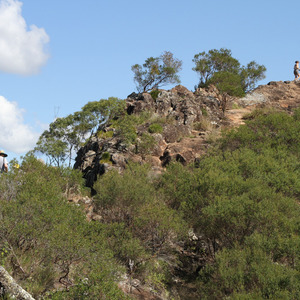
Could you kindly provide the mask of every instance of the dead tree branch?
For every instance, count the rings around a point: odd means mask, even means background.
[[[7,294],[16,299],[21,300],[34,300],[34,298],[26,291],[20,286],[16,283],[16,282],[2,266],[0,266],[0,282],[5,291],[5,294]]]

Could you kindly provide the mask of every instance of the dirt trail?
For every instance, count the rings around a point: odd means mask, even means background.
[[[251,113],[254,109],[256,107],[252,106],[247,106],[249,107],[236,109],[231,109],[227,110],[225,115],[230,122],[230,124],[234,127],[244,124],[243,117],[244,116],[247,114]]]
[[[300,81],[296,82],[292,81],[281,81],[277,82],[271,82],[266,85],[260,86],[250,93],[245,97],[241,99],[235,99],[232,106],[236,105],[240,108],[235,109],[230,107],[226,112],[226,116],[233,127],[238,126],[244,124],[243,117],[251,112],[258,107],[266,106],[267,107],[273,107],[277,109],[286,111],[290,112],[294,109],[300,106]]]

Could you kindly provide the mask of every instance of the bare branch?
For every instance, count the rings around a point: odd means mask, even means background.
[[[4,287],[5,291],[5,293],[16,299],[21,300],[34,300],[34,298],[26,291],[20,286],[16,283],[16,282],[2,266],[0,266],[0,282],[3,287]]]

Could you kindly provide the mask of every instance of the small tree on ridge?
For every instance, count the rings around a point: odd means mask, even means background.
[[[200,75],[200,81],[197,87],[204,87],[214,83],[216,85],[228,80],[224,79],[224,76],[228,76],[235,77],[234,83],[235,87],[234,89],[230,89],[226,92],[232,96],[241,96],[241,90],[245,93],[253,89],[258,81],[264,79],[266,70],[265,66],[257,64],[255,61],[252,61],[245,66],[241,66],[240,62],[231,56],[231,50],[222,48],[220,50],[214,49],[208,51],[208,53],[204,52],[195,55],[193,61],[195,64],[194,70]],[[238,83],[236,79],[240,79]]]
[[[182,61],[179,60],[173,57],[173,53],[166,51],[160,56],[155,58],[153,57],[148,58],[142,66],[138,64],[133,65],[131,68],[134,73],[134,81],[136,82],[138,91],[141,92],[146,92],[151,90],[156,89],[163,85],[176,83],[180,83],[179,77],[177,73],[181,70],[182,65]]]

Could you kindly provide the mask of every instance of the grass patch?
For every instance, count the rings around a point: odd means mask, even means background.
[[[236,103],[233,103],[231,108],[234,109],[239,109],[242,107]]]
[[[163,128],[160,124],[156,123],[154,123],[150,125],[148,129],[149,133],[161,133],[163,132]]]
[[[100,161],[100,163],[104,164],[105,163],[111,163],[111,154],[108,152],[104,152],[102,155],[102,157]]]
[[[212,124],[210,119],[206,117],[202,117],[201,121],[193,123],[193,128],[194,130],[203,131],[209,131],[213,129],[214,127],[214,125]]]
[[[113,137],[114,133],[113,131],[109,131],[105,132],[104,131],[100,131],[97,133],[97,137],[100,138],[104,139],[111,138]]]
[[[158,96],[160,93],[160,91],[158,90],[152,90],[150,93],[150,94],[154,101],[155,100],[156,100]]]
[[[203,116],[207,117],[208,116],[208,112],[207,112],[206,108],[202,107],[201,110]]]

